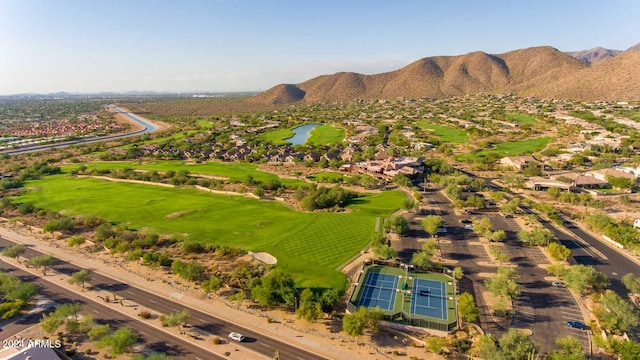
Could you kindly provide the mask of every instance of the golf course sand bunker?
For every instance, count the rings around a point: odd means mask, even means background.
[[[277,259],[269,253],[263,252],[254,253],[252,252],[247,253],[252,256],[256,259],[266,264],[272,265],[277,263]]]

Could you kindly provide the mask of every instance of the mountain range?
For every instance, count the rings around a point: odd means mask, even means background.
[[[322,75],[298,84],[281,84],[253,97],[252,101],[265,104],[287,104],[301,101],[314,103],[319,102],[351,101],[357,99],[374,99],[404,97],[413,98],[425,97],[440,98],[487,93],[515,93],[522,96],[534,96],[544,98],[567,98],[586,101],[599,100],[640,100],[640,50],[640,44],[625,51],[619,51],[600,48],[568,53],[564,53],[552,47],[546,46],[521,49],[495,55],[479,51],[457,56],[438,56],[422,58],[400,69],[386,73],[367,75],[350,72],[342,72],[331,75]]]

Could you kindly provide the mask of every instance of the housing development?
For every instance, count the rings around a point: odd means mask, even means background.
[[[376,99],[326,103],[295,103],[278,106],[256,104],[253,97],[118,97],[95,99],[4,99],[13,117],[0,123],[3,145],[0,165],[2,270],[0,311],[6,322],[2,358],[56,351],[77,358],[116,357],[128,353],[144,358],[364,358],[433,358],[578,359],[616,354],[626,359],[637,355],[640,294],[640,219],[638,185],[640,170],[640,102],[547,100],[511,94],[481,94],[461,97]],[[36,115],[42,104],[80,109],[52,119]],[[55,339],[46,346],[10,346],[22,339]],[[51,135],[73,137],[60,141],[49,142]],[[53,129],[39,134],[24,131],[37,128]]]

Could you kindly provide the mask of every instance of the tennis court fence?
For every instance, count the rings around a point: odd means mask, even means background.
[[[451,332],[457,328],[457,323],[455,322],[446,324],[428,320],[420,317],[413,316],[405,311],[401,311],[395,313],[383,315],[383,320],[396,323],[400,322],[404,322],[408,325],[426,328],[446,332]],[[347,309],[350,313],[354,313],[358,311],[358,307],[349,302],[347,305]]]

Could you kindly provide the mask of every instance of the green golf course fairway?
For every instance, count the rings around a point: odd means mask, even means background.
[[[257,181],[266,182],[273,179],[277,179],[283,184],[289,186],[295,186],[306,185],[305,181],[293,179],[283,179],[274,174],[259,170],[257,165],[248,163],[232,162],[227,163],[210,161],[196,164],[192,164],[179,160],[158,160],[156,161],[139,162],[131,161],[91,162],[66,165],[61,166],[63,171],[70,171],[78,168],[83,165],[89,170],[96,169],[104,169],[121,170],[127,168],[141,170],[165,172],[170,170],[177,171],[187,170],[192,174],[198,174],[225,177],[232,181],[244,181],[250,175]]]
[[[228,245],[254,251],[263,251],[273,254],[278,260],[278,267],[292,273],[298,286],[345,289],[346,277],[334,269],[360,251],[371,240],[377,217],[388,216],[400,207],[405,196],[400,191],[390,191],[374,194],[368,194],[354,201],[348,212],[338,213],[323,212],[309,213],[295,211],[278,202],[257,200],[236,196],[217,195],[189,188],[167,188],[141,184],[121,183],[88,178],[73,178],[65,173],[31,181],[25,185],[29,190],[18,198],[18,203],[30,202],[40,208],[62,212],[69,215],[93,214],[117,223],[123,223],[134,229],[147,229],[160,234],[187,234],[191,241]]]

